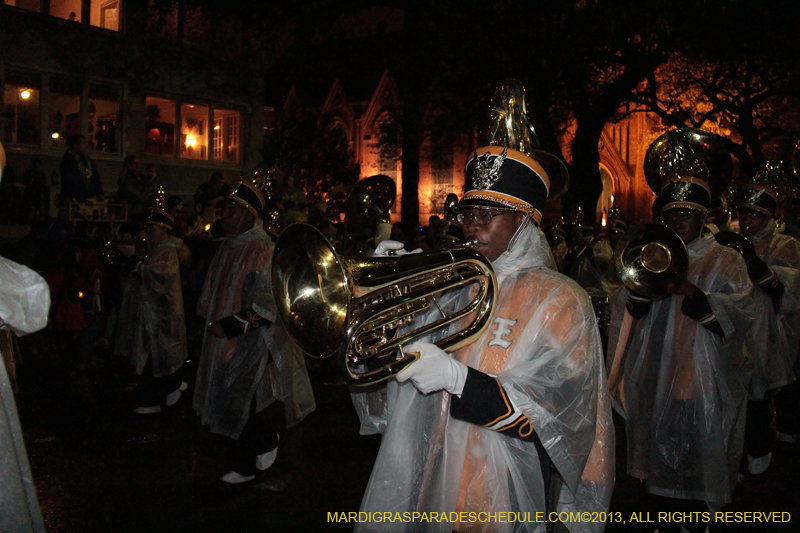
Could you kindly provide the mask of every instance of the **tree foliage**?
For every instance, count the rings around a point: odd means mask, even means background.
[[[652,74],[636,89],[634,100],[657,114],[668,127],[696,127],[721,134],[725,139],[729,149],[739,162],[743,175],[750,175],[767,159],[778,155],[781,138],[800,120],[800,68],[795,60],[798,50],[797,30],[788,20],[797,20],[773,2],[731,2],[698,34],[688,34],[676,43],[666,63]]]

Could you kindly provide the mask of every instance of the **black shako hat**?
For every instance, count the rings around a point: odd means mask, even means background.
[[[266,206],[266,198],[272,197],[272,171],[259,167],[242,176],[234,185],[227,198],[244,205],[257,219]]]
[[[459,208],[470,207],[490,207],[511,209],[526,213],[534,219],[537,224],[541,223],[543,207],[548,196],[550,184],[548,174],[540,164],[531,157],[519,151],[499,146],[488,146],[476,150],[466,165],[467,183]]]
[[[778,206],[778,201],[780,196],[789,197],[794,196],[797,192],[791,177],[793,171],[787,163],[781,160],[771,160],[758,170],[749,183],[743,185],[738,194],[736,200],[737,209],[749,209],[771,217],[775,216]]]
[[[147,224],[156,224],[169,230],[173,230],[174,218],[166,209],[166,197],[162,186],[158,190],[156,193],[154,202],[147,219]]]
[[[153,224],[161,226],[170,230],[174,229],[173,228],[174,220],[173,216],[166,212],[158,208],[153,208],[150,212],[147,220],[147,224]]]
[[[749,185],[741,190],[737,198],[737,210],[749,209],[771,217],[775,215],[777,208],[777,198],[774,191],[761,185]]]
[[[661,211],[676,209],[688,209],[700,211],[704,213],[708,212],[711,201],[711,195],[710,190],[705,181],[695,178],[687,177],[689,178],[678,178],[666,184],[661,191],[660,195],[665,203]]]

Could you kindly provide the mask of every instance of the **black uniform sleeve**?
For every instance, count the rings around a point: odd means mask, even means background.
[[[455,418],[488,428],[503,434],[523,440],[534,442],[540,442],[529,420],[519,411],[515,408],[498,380],[488,375],[470,367],[464,387],[460,398],[454,395],[451,400],[450,409],[450,414]]]
[[[685,297],[680,310],[687,316],[697,321],[707,329],[713,333],[719,335],[724,343],[725,339],[724,332],[714,314],[707,297],[703,291],[696,287],[691,298]]]
[[[248,309],[223,318],[218,321],[222,328],[227,338],[234,338],[247,333],[250,331],[263,327],[269,327],[272,322],[254,311]]]

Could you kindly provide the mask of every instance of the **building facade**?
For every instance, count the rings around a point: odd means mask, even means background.
[[[105,192],[114,194],[125,156],[138,155],[143,165],[154,164],[168,194],[188,196],[214,172],[221,172],[229,181],[260,162],[264,123],[263,80],[277,47],[269,45],[282,38],[281,31],[247,24],[232,18],[209,17],[199,10],[156,9],[153,2],[117,0],[6,0],[0,7],[0,134],[13,172],[19,176],[31,165],[31,158],[39,158],[48,177],[57,170],[69,136],[79,132],[89,140],[89,153],[100,172]]]

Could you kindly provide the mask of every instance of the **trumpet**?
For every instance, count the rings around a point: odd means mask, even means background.
[[[410,254],[396,257],[366,258],[340,256],[316,228],[305,224],[293,224],[283,231],[276,244],[272,265],[272,286],[279,316],[291,338],[308,356],[322,358],[337,356],[337,365],[345,381],[354,385],[369,385],[388,379],[401,371],[419,357],[411,353],[394,360],[399,346],[441,330],[464,319],[460,329],[435,342],[442,350],[454,350],[475,341],[491,323],[497,296],[497,280],[490,261],[483,255],[465,245],[426,254]],[[451,312],[444,312],[437,299],[440,293],[466,287],[471,297],[465,305]],[[417,316],[435,308],[442,317],[423,325],[416,325]]]

